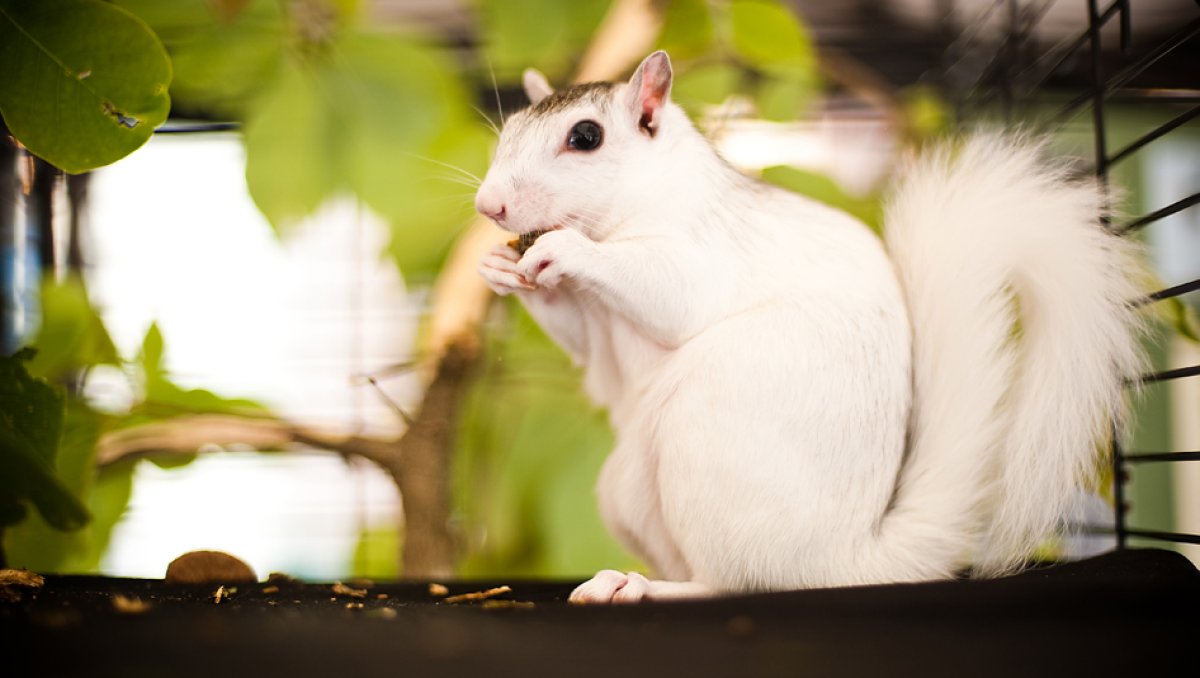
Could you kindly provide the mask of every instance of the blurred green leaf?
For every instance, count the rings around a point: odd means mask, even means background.
[[[255,201],[276,227],[284,229],[339,193],[353,194],[394,225],[393,253],[407,277],[428,274],[436,269],[458,226],[469,216],[474,180],[448,166],[468,161],[467,173],[481,174],[489,139],[481,126],[466,116],[468,100],[454,67],[438,49],[401,36],[346,33],[329,44],[329,56],[288,62],[279,81],[264,90],[246,126],[247,180]]]
[[[1168,324],[1179,334],[1194,342],[1200,342],[1200,315],[1195,308],[1176,296],[1165,300],[1161,304],[1162,311]]]
[[[816,67],[816,57],[811,40],[806,30],[791,10],[781,3],[762,0],[737,0],[729,5],[729,12],[732,44],[735,50],[748,64],[769,74],[785,76],[794,81],[812,77]]]
[[[908,130],[917,140],[935,137],[948,132],[954,123],[952,113],[935,88],[923,85],[906,88],[902,93],[901,98]]]
[[[768,120],[783,121],[794,120],[804,114],[817,89],[815,81],[801,78],[793,79],[776,78],[762,82],[758,92],[757,103],[760,116]]]
[[[199,109],[213,114],[240,116],[247,101],[268,81],[275,77],[288,43],[288,24],[283,2],[272,0],[117,0],[117,4],[144,20],[159,36],[170,53],[174,69],[171,93],[177,109]]]
[[[243,416],[268,416],[268,409],[251,400],[224,398],[204,389],[185,389],[172,382],[163,366],[163,338],[157,324],[153,323],[148,330],[143,342],[139,360],[144,379],[144,400],[133,412],[141,417],[133,417],[126,424],[143,423],[146,418],[167,418],[181,414],[204,413],[219,413]],[[181,459],[158,462],[160,466],[169,468],[186,464],[192,457],[188,456]]]
[[[676,62],[710,55],[715,42],[716,33],[707,0],[672,0],[666,4],[663,14],[663,26],[658,39],[658,47],[667,51]]]
[[[112,163],[140,147],[166,118],[171,105],[168,93],[172,66],[159,39],[143,22],[127,12],[100,0],[0,0],[0,73],[0,112],[12,134],[36,155],[69,172],[82,172]]]
[[[499,82],[516,82],[526,67],[538,68],[553,82],[562,82],[569,78],[582,52],[607,10],[610,0],[576,0],[568,3],[557,0],[479,0],[478,7],[485,68],[490,67]]]
[[[765,169],[762,174],[763,180],[816,200],[827,205],[841,209],[861,220],[878,233],[880,229],[881,217],[881,203],[878,197],[859,198],[846,193],[837,183],[825,175],[788,166],[776,166]]]
[[[402,574],[400,559],[402,540],[399,524],[367,528],[361,531],[360,535],[353,554],[351,571],[354,576],[372,579],[394,579]]]
[[[131,463],[97,471],[94,465],[96,444],[106,419],[86,407],[82,402],[68,398],[64,429],[58,463],[58,473],[65,488],[87,505],[93,519],[82,529],[66,532],[55,529],[39,516],[31,515],[27,520],[5,532],[5,552],[13,565],[45,572],[78,572],[95,571],[109,540],[111,530],[124,511],[131,489]]]
[[[79,277],[71,276],[60,283],[47,276],[41,284],[41,299],[42,321],[34,345],[38,351],[27,367],[33,375],[57,382],[67,382],[80,370],[97,364],[118,365],[119,359],[116,350],[98,313],[91,304],[86,287]]]
[[[585,575],[604,567],[634,567],[637,563],[609,537],[600,519],[593,489],[601,467],[614,442],[604,415],[588,404],[581,390],[578,372],[517,304],[504,303],[509,319],[488,335],[484,373],[474,387],[466,405],[456,453],[454,496],[468,542],[468,554],[462,566],[462,575],[547,576]]]
[[[738,90],[742,76],[740,69],[730,64],[717,63],[708,65],[702,65],[685,70],[676,78],[671,93],[672,99],[686,108],[694,108],[703,105],[713,105],[721,103]]]
[[[64,396],[61,390],[30,376],[23,365],[32,356],[32,349],[26,349],[10,357],[0,357],[0,499],[6,517],[13,518],[12,506],[17,502],[30,501],[49,525],[62,530],[73,530],[83,526],[89,518],[88,512],[59,478],[59,447],[63,432]]]

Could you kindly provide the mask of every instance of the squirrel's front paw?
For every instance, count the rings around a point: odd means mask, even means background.
[[[513,249],[505,244],[496,247],[481,259],[478,269],[488,286],[496,293],[503,296],[521,290],[531,290],[535,288],[518,270],[518,263],[521,256]]]
[[[525,253],[517,264],[517,269],[524,279],[539,287],[554,288],[566,277],[571,276],[584,268],[580,261],[596,244],[575,230],[561,229],[548,232],[540,236],[533,245]]]
[[[634,572],[624,573],[613,570],[602,570],[591,579],[578,586],[569,596],[569,602],[575,604],[637,603],[649,598],[651,583],[642,575]]]

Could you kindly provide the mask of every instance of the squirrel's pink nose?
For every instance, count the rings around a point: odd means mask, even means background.
[[[481,191],[476,195],[475,206],[478,212],[498,223],[502,222],[506,216],[506,207],[503,202],[498,198]]]

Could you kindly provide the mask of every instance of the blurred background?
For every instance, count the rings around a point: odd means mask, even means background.
[[[533,65],[554,82],[624,78],[654,48],[668,49],[678,73],[673,95],[732,163],[749,173],[840,207],[877,228],[881,195],[896,159],[912,146],[981,121],[1053,133],[1060,151],[1111,177],[1122,215],[1147,243],[1162,288],[1200,277],[1200,151],[1200,6],[1189,0],[850,0],[833,4],[816,0],[78,0],[103,12],[18,15],[14,1],[0,4],[41,39],[66,71],[0,81],[0,108],[13,135],[0,144],[0,353],[37,348],[23,364],[61,400],[61,443],[25,466],[0,458],[0,521],[7,564],[44,571],[159,578],[172,558],[192,549],[227,550],[257,570],[315,579],[466,576],[582,578],[601,568],[636,568],[601,526],[591,488],[613,440],[605,419],[580,393],[578,373],[513,300],[492,298],[475,272],[477,258],[505,235],[472,217],[472,199],[504,117],[525,104],[519,73]],[[1095,534],[1048,545],[1049,553],[1083,554],[1112,547],[1113,501],[1129,504],[1129,523],[1172,534],[1200,532],[1200,476],[1194,463],[1130,463],[1130,482],[1116,494],[1112,474],[1084,503]],[[124,34],[127,52],[104,63],[119,84],[160,73],[144,108],[103,109],[124,135],[111,142],[79,122],[28,104],[78,87],[121,89],[77,53],[88,35]],[[1136,424],[1121,440],[1130,455],[1200,450],[1200,383],[1187,377],[1148,384],[1136,399]],[[1150,346],[1157,371],[1200,364],[1196,293],[1180,293],[1156,305]],[[24,407],[34,388],[17,375],[12,402]],[[36,70],[9,51],[0,63],[9,72]],[[1091,85],[1098,74],[1122,81],[1098,94]]]

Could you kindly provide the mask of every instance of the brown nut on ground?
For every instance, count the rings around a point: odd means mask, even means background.
[[[169,583],[180,583],[184,584],[257,582],[257,578],[250,566],[236,557],[220,551],[206,551],[202,550],[185,553],[171,562],[166,571],[165,580]]]

